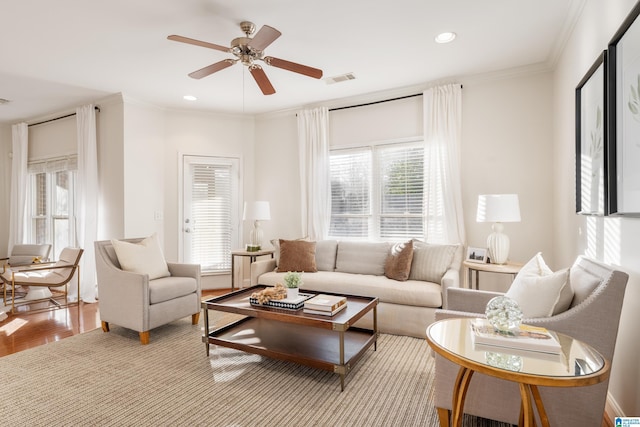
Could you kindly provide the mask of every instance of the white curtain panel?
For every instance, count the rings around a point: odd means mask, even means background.
[[[78,164],[76,194],[76,233],[78,245],[84,250],[80,265],[81,278],[80,287],[80,296],[75,295],[76,290],[75,286],[70,286],[70,296],[76,301],[78,297],[87,303],[96,302],[97,290],[96,272],[94,250],[94,242],[97,238],[98,192],[96,117],[94,105],[87,105],[76,109],[78,152]]]
[[[329,113],[327,108],[323,107],[314,109],[299,111],[297,115],[299,150],[301,193],[302,235],[314,240],[324,240],[328,234],[330,211],[329,148],[327,135],[328,131],[328,117]]]
[[[462,87],[458,84],[449,84],[428,89],[423,93],[424,111],[425,167],[425,188],[426,192],[425,203],[426,220],[425,228],[426,240],[432,243],[458,243],[465,244],[466,239],[465,234],[461,189],[460,145],[462,113]]]
[[[9,230],[8,253],[10,254],[14,245],[24,243],[24,233],[26,202],[27,176],[28,150],[28,125],[24,123],[12,125],[12,166],[11,181]]]

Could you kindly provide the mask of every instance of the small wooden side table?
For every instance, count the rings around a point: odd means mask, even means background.
[[[257,257],[262,256],[269,255],[274,259],[274,251],[273,249],[254,251],[247,251],[243,249],[239,250],[231,250],[231,290],[234,291],[235,287],[235,256],[245,257],[249,257],[250,264],[256,261]]]
[[[508,262],[505,264],[479,263],[466,260],[463,262],[463,266],[468,272],[468,286],[470,289],[474,289],[473,272],[475,272],[475,290],[479,289],[479,272],[485,272],[501,274],[511,274],[513,280],[524,264],[520,263]]]
[[[426,333],[427,342],[434,351],[448,360],[460,366],[459,372],[453,390],[451,415],[446,409],[438,408],[441,425],[446,425],[450,414],[451,427],[461,427],[465,400],[471,379],[475,372],[514,382],[519,384],[521,401],[519,426],[532,427],[536,426],[534,412],[537,410],[542,426],[549,427],[550,423],[539,391],[537,386],[552,387],[576,387],[598,384],[609,377],[610,362],[590,346],[567,335],[556,333],[562,345],[562,354],[553,359],[548,357],[542,364],[536,352],[513,353],[513,349],[496,347],[501,354],[512,355],[520,359],[520,370],[516,371],[491,364],[485,347],[476,349],[472,341],[470,324],[474,320],[455,318],[437,321],[428,327]],[[579,365],[582,369],[567,369]]]

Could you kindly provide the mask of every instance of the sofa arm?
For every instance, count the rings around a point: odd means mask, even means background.
[[[448,308],[448,290],[451,288],[460,288],[460,274],[458,270],[451,268],[444,274],[441,280],[442,304],[442,308]]]
[[[474,313],[484,313],[488,302],[494,297],[503,295],[502,293],[486,291],[474,290],[463,288],[452,288],[448,290],[447,298],[448,304],[445,308],[450,310]]]
[[[276,259],[267,259],[265,260],[258,260],[252,263],[251,264],[251,285],[253,286],[258,284],[258,278],[263,274],[269,272],[274,271],[276,267]]]

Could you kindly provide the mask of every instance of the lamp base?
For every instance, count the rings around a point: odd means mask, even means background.
[[[261,246],[259,245],[257,245],[247,244],[245,248],[246,251],[249,252],[256,252],[261,250]]]
[[[506,234],[502,233],[503,227],[502,223],[494,223],[492,226],[493,233],[488,236],[487,243],[490,261],[493,264],[505,264],[508,259],[510,244],[509,238]]]

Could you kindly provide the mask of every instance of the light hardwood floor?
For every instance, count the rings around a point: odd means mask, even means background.
[[[35,313],[29,313],[23,306],[18,313],[11,315],[0,323],[0,357],[63,339],[78,334],[93,330],[100,327],[99,304],[90,304],[81,302],[79,306],[75,305],[65,308]],[[209,297],[227,293],[231,289],[203,290],[203,297]]]

